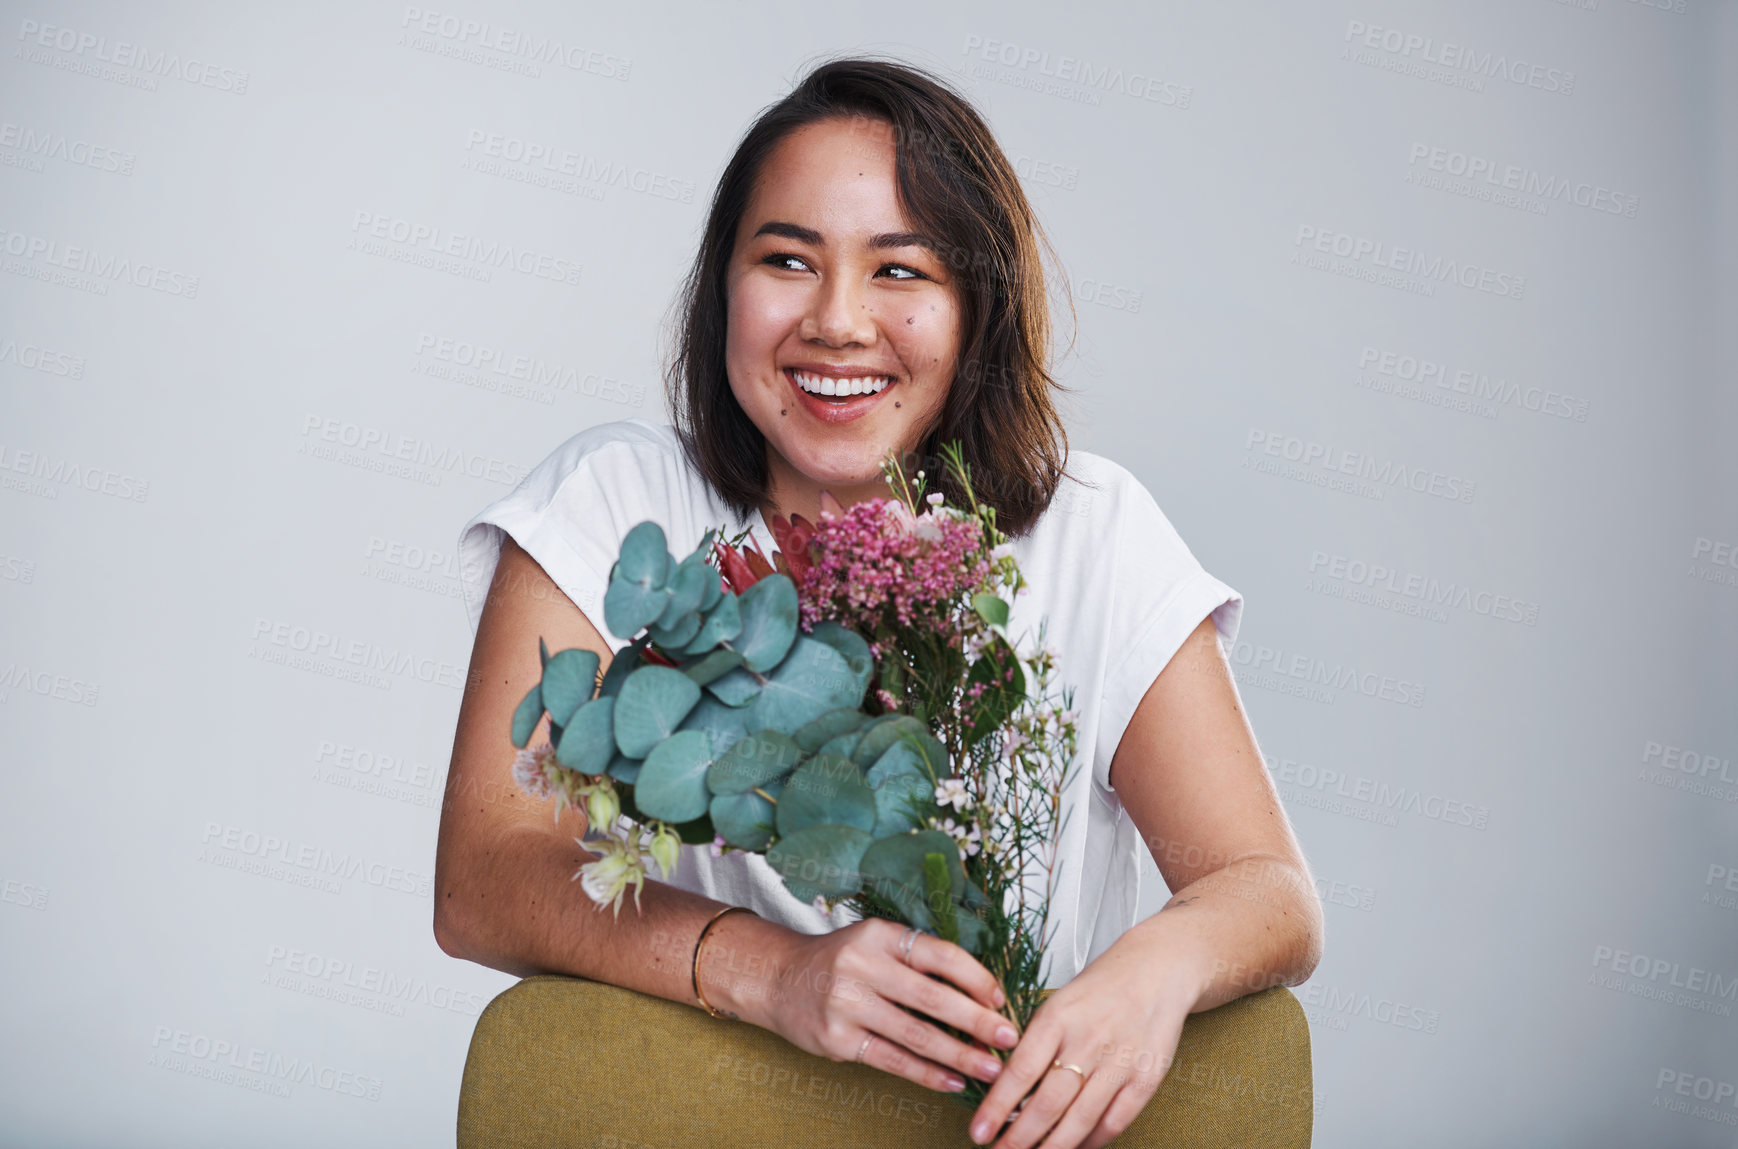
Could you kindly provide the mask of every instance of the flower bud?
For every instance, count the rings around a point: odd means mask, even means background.
[[[650,849],[651,854],[662,870],[665,880],[668,880],[677,863],[681,842],[680,837],[666,825],[660,824],[659,830],[654,835]]]
[[[590,789],[586,797],[587,816],[591,826],[601,831],[607,830],[614,825],[620,814],[620,801],[609,778],[603,777]]]

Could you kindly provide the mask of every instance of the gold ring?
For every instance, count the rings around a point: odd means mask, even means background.
[[[1088,1078],[1087,1072],[1078,1066],[1063,1063],[1058,1060],[1053,1060],[1053,1067],[1071,1071],[1079,1075],[1084,1086]]]

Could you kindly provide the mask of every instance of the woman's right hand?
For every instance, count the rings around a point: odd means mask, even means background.
[[[999,1074],[1002,1063],[987,1049],[1015,1047],[1020,1037],[1010,1021],[995,1010],[1005,1001],[994,976],[961,946],[918,931],[905,958],[900,949],[907,927],[871,917],[821,935],[797,934],[788,939],[765,1016],[769,1027],[803,1050],[839,1062],[860,1059],[865,1063],[936,1091],[959,1091],[965,1086],[961,1074],[989,1082]],[[926,1019],[934,1018],[982,1041],[983,1049],[960,1041]]]

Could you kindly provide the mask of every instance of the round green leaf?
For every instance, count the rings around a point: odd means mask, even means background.
[[[683,720],[679,729],[701,730],[709,736],[713,756],[715,760],[732,748],[737,741],[746,736],[749,730],[744,710],[726,706],[713,698],[703,695],[700,700]]]
[[[562,766],[586,775],[604,775],[618,751],[613,738],[612,718],[613,698],[600,698],[581,706],[564,729],[557,750],[557,760]]]
[[[766,676],[768,680],[751,705],[750,724],[755,727],[776,729],[790,733],[830,710],[854,705],[862,698],[855,677],[843,658],[830,646],[805,636],[799,636],[793,642],[789,655]]]
[[[782,878],[787,889],[800,900],[811,903],[816,897],[838,898],[857,892],[860,886],[859,862],[873,841],[868,833],[855,827],[823,825],[809,828],[779,839],[765,854],[767,862]],[[780,795],[781,808],[785,799]]]
[[[631,636],[657,619],[661,614],[668,599],[668,592],[663,586],[648,586],[618,578],[608,584],[604,601],[604,614],[606,625],[615,636],[623,638]]]
[[[705,685],[742,664],[743,659],[740,653],[732,650],[714,650],[702,658],[684,665],[680,669],[698,685]]]
[[[934,807],[934,788],[926,778],[903,772],[887,778],[873,787],[877,816],[872,832],[875,838],[880,839],[923,827],[926,814]]]
[[[672,629],[683,616],[698,611],[705,594],[707,581],[716,575],[697,552],[677,565],[670,583],[671,589],[669,600],[657,623],[661,628]]]
[[[514,746],[521,749],[526,746],[544,712],[541,695],[541,684],[534,684],[516,708],[511,721],[511,740]]]
[[[618,578],[648,586],[662,587],[666,581],[669,564],[666,538],[662,529],[655,521],[647,520],[636,525],[624,536],[615,573]]]
[[[607,772],[610,777],[631,786],[636,782],[643,760],[624,756],[617,751],[612,757],[607,767]]]
[[[616,742],[622,753],[630,757],[647,757],[653,748],[672,734],[700,698],[700,689],[690,678],[674,668],[657,665],[640,666],[627,677],[616,700],[613,717]]]
[[[853,826],[864,831],[872,831],[878,821],[875,794],[854,764],[848,759],[829,755],[812,757],[792,774],[781,792],[777,813],[777,826],[781,838],[815,825]]]
[[[861,635],[832,620],[823,620],[815,624],[809,637],[828,645],[840,654],[857,680],[857,691],[859,698],[866,689],[873,674],[875,664],[868,643]]]
[[[953,900],[963,904],[967,883],[957,845],[949,835],[937,830],[920,830],[879,839],[866,849],[861,859],[860,871],[863,882],[881,898],[898,908],[909,923],[934,933],[936,923],[929,904],[923,867],[924,854],[934,852],[941,853],[947,861]]]
[[[759,579],[740,596],[739,604],[742,628],[733,646],[744,654],[749,668],[763,673],[778,665],[790,648],[798,627],[798,596],[793,582],[786,574],[773,574]]]
[[[695,637],[685,649],[685,653],[700,654],[710,650],[719,643],[734,640],[740,633],[742,628],[739,599],[733,594],[720,595],[715,603],[706,608],[704,620]]]
[[[739,667],[728,672],[706,685],[707,690],[723,703],[732,707],[746,707],[761,691],[761,685],[745,667]]]
[[[1009,616],[1009,605],[994,594],[987,592],[982,592],[973,596],[972,602],[975,612],[985,621],[995,626],[1005,626]]]
[[[712,763],[708,738],[704,732],[688,730],[674,733],[657,744],[645,758],[635,783],[635,801],[641,812],[650,818],[676,823],[689,821],[706,813],[710,798],[706,784],[706,773]]]
[[[736,741],[722,754],[718,756],[708,776],[708,786],[713,794],[741,793],[766,784],[787,774],[797,766],[802,757],[800,749],[789,737],[776,731],[763,730],[745,736]]]
[[[721,836],[731,845],[750,850],[763,851],[771,841],[775,820],[775,805],[759,794],[750,791],[741,793],[718,794],[711,799],[709,810],[713,824]]]
[[[793,737],[797,745],[805,752],[814,752],[834,737],[857,730],[866,717],[862,713],[851,707],[843,707],[824,713],[795,731]]]
[[[555,653],[543,669],[542,694],[544,705],[554,723],[564,727],[571,722],[573,714],[592,697],[600,660],[595,652],[580,648],[572,648]]]

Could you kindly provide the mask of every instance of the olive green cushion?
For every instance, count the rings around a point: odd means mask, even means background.
[[[808,1055],[774,1033],[745,1023],[714,1019],[699,1009],[602,983],[564,976],[533,976],[494,997],[477,1021],[464,1072],[458,1108],[458,1149],[521,1147],[544,1149],[631,1149],[705,1146],[714,1149],[759,1149],[764,1146],[929,1148],[973,1145],[967,1132],[972,1110],[950,1098],[867,1066]],[[1308,1147],[1314,1118],[1308,1025],[1296,997],[1279,986],[1188,1018],[1174,1063],[1156,1096],[1114,1145],[1141,1147]]]

